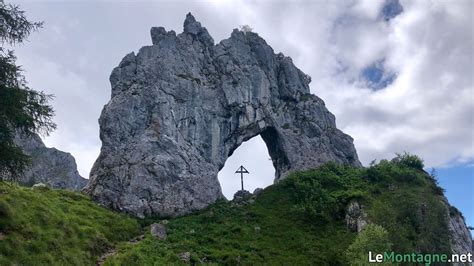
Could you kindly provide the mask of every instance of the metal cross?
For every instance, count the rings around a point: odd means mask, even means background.
[[[235,173],[240,173],[241,175],[241,184],[242,190],[244,190],[243,181],[243,174],[246,173],[244,174],[249,174],[249,173],[245,167],[241,166],[240,166]]]

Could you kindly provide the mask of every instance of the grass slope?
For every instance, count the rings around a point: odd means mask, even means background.
[[[46,188],[32,189],[0,181],[0,231],[3,236],[0,242],[0,265],[93,265],[98,256],[110,247],[120,241],[125,241],[139,233],[140,227],[138,221],[125,215],[116,213],[98,206],[86,196],[78,193],[61,190],[54,190]]]
[[[329,163],[315,170],[294,174],[278,184],[268,187],[256,200],[254,204],[239,207],[231,202],[218,202],[200,213],[170,220],[168,226],[168,238],[164,241],[155,240],[148,232],[143,241],[137,244],[121,244],[118,255],[107,260],[105,265],[157,265],[181,263],[179,253],[191,252],[191,263],[294,265],[346,265],[355,261],[356,257],[346,257],[346,251],[356,238],[356,233],[348,232],[344,221],[346,205],[353,199],[363,204],[371,222],[381,226],[388,232],[388,238],[381,241],[390,243],[394,252],[450,252],[449,235],[447,223],[447,210],[440,200],[442,192],[433,179],[417,166],[410,165],[407,161],[410,157],[399,158],[392,161],[383,161],[366,169],[356,169]],[[367,250],[362,247],[357,257],[366,259]],[[377,246],[376,242],[367,246]]]
[[[424,172],[417,159],[404,154],[391,161],[383,161],[368,168],[358,169],[329,163],[315,170],[293,174],[281,182],[265,189],[251,205],[239,206],[232,202],[219,201],[198,213],[168,220],[167,228],[168,238],[163,241],[155,239],[149,234],[148,225],[161,219],[138,220],[99,207],[82,194],[57,190],[35,190],[0,182],[0,233],[4,236],[0,241],[0,265],[22,264],[75,265],[94,264],[98,257],[112,246],[117,246],[118,254],[107,259],[105,265],[158,265],[183,263],[178,255],[189,251],[191,255],[190,263],[231,264],[308,265],[346,265],[358,258],[365,257],[367,246],[391,246],[395,252],[449,253],[450,249],[446,207],[441,201],[442,191],[436,184],[435,180]],[[371,243],[346,228],[344,219],[346,206],[354,199],[362,204],[370,222],[376,225],[380,243]],[[140,233],[141,229],[147,229],[144,240],[133,244],[127,241]]]

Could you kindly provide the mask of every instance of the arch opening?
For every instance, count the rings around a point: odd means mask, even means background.
[[[260,135],[258,135],[244,142],[232,152],[232,154],[226,161],[223,168],[218,172],[218,178],[222,191],[222,192],[227,199],[231,200],[236,192],[241,189],[241,181],[240,174],[236,174],[235,171],[242,165],[251,173],[247,174],[244,174],[244,189],[252,192],[257,188],[264,188],[274,183],[275,170],[266,144]]]

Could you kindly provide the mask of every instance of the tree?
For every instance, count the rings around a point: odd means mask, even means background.
[[[350,265],[365,265],[369,264],[368,258],[369,250],[374,254],[382,254],[385,252],[389,252],[392,247],[392,245],[389,239],[389,235],[387,231],[381,226],[373,224],[369,224],[365,229],[361,231],[354,241],[348,248],[346,252],[346,256]]]
[[[16,65],[16,58],[13,51],[3,48],[6,44],[12,46],[20,44],[28,37],[31,32],[35,31],[42,26],[42,22],[32,22],[27,20],[23,11],[16,5],[6,4],[0,0],[0,41],[2,45],[0,48],[0,177],[9,177],[14,178],[22,172],[29,162],[29,157],[23,153],[21,149],[14,144],[14,138],[17,130],[27,135],[35,133],[46,135],[50,133],[56,126],[52,120],[55,112],[49,102],[53,96],[32,89],[28,87],[20,66]]]

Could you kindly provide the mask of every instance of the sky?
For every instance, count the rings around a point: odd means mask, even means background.
[[[44,27],[31,35],[28,42],[14,48],[30,87],[56,95],[53,104],[56,111],[57,130],[44,138],[46,145],[71,153],[76,159],[80,174],[87,178],[100,149],[98,117],[104,104],[110,99],[109,74],[125,55],[151,43],[149,31],[152,26],[161,26],[180,33],[186,13],[191,12],[208,30],[216,42],[229,37],[233,29],[247,24],[271,45],[276,53],[281,52],[291,57],[296,66],[312,77],[311,92],[322,98],[331,112],[335,114],[338,128],[352,136],[361,162],[366,166],[373,160],[393,158],[395,153],[406,151],[423,157],[427,169],[436,168],[440,184],[445,190],[449,201],[463,212],[468,224],[474,226],[474,69],[473,56],[474,14],[473,1],[465,0],[426,1],[368,0],[330,1],[222,1],[215,1],[27,1],[9,1],[20,5],[30,20],[44,21]],[[273,182],[274,170],[264,143],[258,135],[237,149],[218,175],[225,196],[230,197],[240,188],[240,177],[233,172],[243,164],[251,173],[244,177],[245,188],[251,191],[257,187],[265,187]]]

